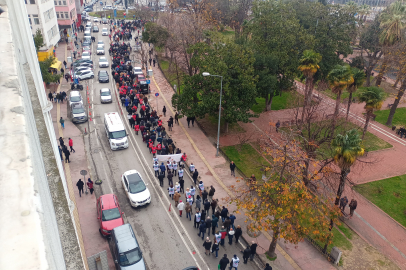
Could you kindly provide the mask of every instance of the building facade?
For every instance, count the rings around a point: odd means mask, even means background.
[[[52,47],[56,45],[60,39],[60,36],[57,19],[55,10],[54,1],[50,0],[24,0],[28,15],[28,18],[31,28],[33,35],[39,29],[41,30],[44,40],[44,45],[40,50],[47,50]]]
[[[79,26],[82,22],[82,17],[81,13],[83,12],[84,8],[84,4],[83,0],[75,0],[76,6],[76,11],[78,20],[77,21],[77,27],[79,27]]]
[[[68,33],[70,37],[74,32],[75,26],[76,26],[77,18],[75,0],[53,0],[55,7],[56,14],[57,20],[59,27],[59,29],[61,36],[65,36]]]

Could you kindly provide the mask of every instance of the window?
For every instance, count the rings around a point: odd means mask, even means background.
[[[47,22],[51,20],[53,17],[54,19],[54,15],[53,8],[50,9],[45,12],[44,13],[45,22]]]
[[[35,4],[35,0],[30,0],[30,4]]]
[[[47,31],[48,37],[49,40],[53,39],[51,38],[53,37],[57,34],[57,30],[56,25],[54,26],[49,30]]]
[[[32,23],[30,15],[28,15],[28,17],[30,25],[32,25]]]
[[[70,13],[71,19],[73,19],[75,15],[76,11],[75,12],[75,8],[71,10]]]
[[[69,19],[69,13],[68,12],[64,12],[65,16],[65,19]]]
[[[49,1],[50,0],[41,0],[41,3],[45,3]]]
[[[25,4],[27,4],[27,0],[25,0]]]
[[[59,12],[56,12],[57,19],[61,19],[60,18]]]
[[[34,22],[35,25],[39,25],[40,24],[39,20],[38,15],[32,15]]]

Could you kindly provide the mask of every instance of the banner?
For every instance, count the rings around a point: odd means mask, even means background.
[[[160,165],[161,161],[162,163],[163,161],[166,166],[166,162],[169,161],[173,162],[174,161],[178,163],[181,160],[182,154],[175,154],[171,155],[158,155],[156,156],[158,159]]]

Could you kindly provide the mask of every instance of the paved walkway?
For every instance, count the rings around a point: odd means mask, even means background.
[[[107,240],[101,237],[98,230],[99,226],[97,218],[96,201],[95,193],[82,194],[80,198],[76,183],[80,178],[86,183],[90,173],[85,150],[84,139],[81,131],[67,118],[67,101],[61,104],[55,102],[51,113],[57,138],[63,137],[66,145],[68,145],[68,139],[72,137],[73,143],[73,147],[76,152],[70,154],[70,163],[63,163],[66,178],[71,196],[71,200],[75,203],[80,224],[79,228],[81,229],[80,241],[84,248],[86,257],[89,257],[105,250],[107,251],[109,269],[115,269],[114,262],[110,252]],[[56,56],[62,63],[66,58],[66,44],[62,43],[56,50]],[[68,92],[70,89],[70,81],[68,84],[64,78],[58,90]],[[65,129],[62,129],[58,119],[62,116],[65,121]],[[86,176],[86,181],[84,181],[84,177],[80,174],[80,170],[85,170],[89,173]],[[72,191],[74,196],[72,198]]]

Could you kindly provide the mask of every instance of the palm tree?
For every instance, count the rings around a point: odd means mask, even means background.
[[[322,56],[318,53],[312,50],[305,50],[301,59],[300,60],[300,65],[298,68],[303,74],[306,78],[305,96],[304,107],[306,107],[311,102],[312,94],[314,83],[314,75],[320,67],[318,65],[322,59]]]
[[[330,72],[327,77],[328,80],[333,93],[337,94],[336,99],[336,104],[334,114],[333,113],[332,136],[334,133],[336,120],[337,120],[339,112],[339,108],[341,97],[342,92],[346,87],[354,82],[354,80],[352,76],[351,71],[349,66],[336,65],[334,69],[330,71]]]
[[[365,124],[363,132],[362,139],[364,139],[368,126],[369,122],[374,110],[379,110],[382,106],[382,104],[385,99],[385,94],[383,90],[381,88],[377,87],[368,87],[360,93],[359,98],[359,103],[363,103],[364,102],[366,103],[364,107],[366,111],[366,117]]]
[[[385,57],[382,64],[381,68],[376,81],[376,86],[380,86],[384,74],[386,70],[389,59],[386,55],[388,52],[388,48],[394,45],[395,43],[400,42],[404,34],[404,30],[406,26],[406,6],[402,2],[398,1],[393,3],[381,14],[380,19],[380,27],[383,29],[379,38],[381,45],[386,48]]]
[[[348,104],[347,108],[346,119],[348,119],[349,112],[352,100],[352,94],[356,92],[358,88],[362,86],[365,81],[365,72],[357,68],[351,68],[351,71],[354,82],[347,87],[347,92],[349,92],[349,97]]]
[[[371,7],[369,5],[365,4],[362,5],[358,7],[358,11],[360,19],[361,19],[365,22],[367,17],[371,12]]]
[[[359,135],[358,131],[355,129],[347,131],[344,135],[339,134],[335,137],[332,143],[334,150],[334,160],[336,164],[341,170],[340,177],[340,181],[336,196],[335,205],[339,205],[339,201],[344,190],[346,177],[350,171],[350,167],[355,164],[356,161],[359,156],[363,156],[364,150],[361,145],[362,140]]]

